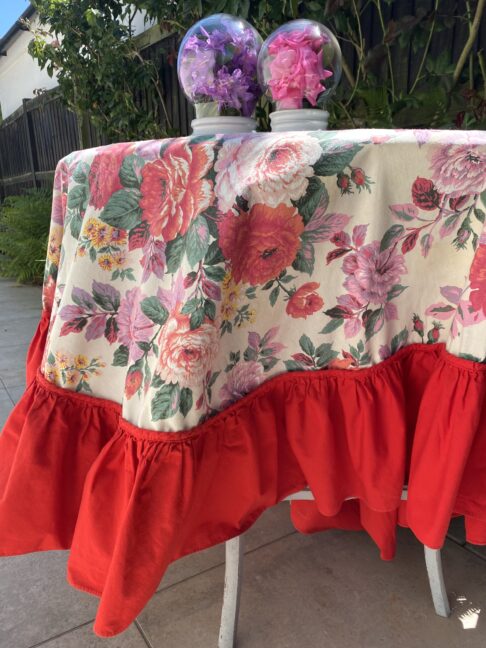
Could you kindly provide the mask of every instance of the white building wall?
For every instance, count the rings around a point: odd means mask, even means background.
[[[4,119],[22,105],[22,98],[30,99],[35,96],[34,91],[42,89],[47,90],[57,86],[56,74],[51,79],[45,70],[41,70],[37,63],[30,55],[27,49],[33,34],[26,31],[19,31],[7,45],[7,57],[0,56],[0,101],[1,113]],[[144,23],[145,13],[137,12],[132,23],[134,35],[138,35],[150,27],[154,23],[148,22]],[[32,17],[31,22],[35,24],[36,14]]]
[[[49,89],[55,87],[57,83],[55,74],[51,79],[45,70],[41,70],[36,61],[29,55],[27,48],[32,36],[31,32],[20,31],[6,44],[7,56],[0,56],[0,105],[4,119],[22,104],[22,98],[34,98],[34,91],[40,89]]]

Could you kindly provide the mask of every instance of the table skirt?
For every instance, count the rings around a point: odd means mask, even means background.
[[[28,388],[8,420],[0,439],[0,555],[10,555],[49,549],[71,549],[67,577],[73,586],[101,597],[94,631],[103,638],[120,633],[131,623],[156,590],[169,564],[182,556],[227,540],[247,530],[266,509],[309,484],[316,501],[291,503],[294,526],[305,533],[328,528],[365,529],[376,542],[385,560],[394,556],[396,523],[409,526],[421,542],[433,548],[441,548],[452,515],[465,515],[468,541],[486,545],[486,460],[485,365],[450,355],[442,344],[411,344],[378,365],[354,371],[341,370],[295,371],[271,378],[239,401],[195,428],[176,434],[140,429],[122,418],[119,404],[59,388],[44,379],[39,369],[49,320],[44,314],[29,350],[27,365]],[[401,502],[402,486],[408,483],[408,503]]]

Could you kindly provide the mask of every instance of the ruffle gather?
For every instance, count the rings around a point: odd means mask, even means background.
[[[127,628],[155,592],[169,563],[181,557],[229,539],[247,530],[264,511],[292,493],[310,486],[316,502],[292,502],[292,518],[297,529],[306,532],[334,528],[365,528],[379,546],[384,559],[394,556],[396,523],[408,524],[421,541],[432,547],[441,547],[452,514],[465,515],[469,541],[486,542],[486,418],[483,410],[486,367],[448,355],[442,345],[412,345],[370,369],[291,372],[273,378],[224,411],[194,429],[179,433],[160,433],[139,428],[122,419],[119,404],[60,389],[47,382],[39,372],[11,414],[0,437],[0,555],[10,555],[45,549],[71,548],[67,578],[73,586],[101,597],[94,630],[101,637],[113,636]],[[409,482],[409,498],[406,510],[401,498],[403,484]]]

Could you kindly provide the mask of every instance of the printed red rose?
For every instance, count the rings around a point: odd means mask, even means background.
[[[366,183],[366,176],[364,172],[361,168],[355,168],[352,170],[351,177],[352,181],[358,186],[364,186]]]
[[[96,209],[103,209],[113,193],[123,188],[119,177],[119,173],[123,160],[127,153],[127,145],[124,144],[113,149],[110,147],[110,152],[102,152],[97,154],[92,162],[89,174],[89,187],[90,191],[89,204]]]
[[[143,378],[142,370],[136,369],[134,370],[129,370],[126,378],[125,387],[125,394],[128,400],[138,391],[141,386]]]
[[[286,310],[287,314],[294,318],[305,318],[321,309],[323,307],[324,303],[323,299],[317,294],[316,290],[319,288],[320,284],[315,282],[309,282],[304,284],[292,295],[287,303]]]
[[[175,140],[165,151],[162,158],[145,165],[142,170],[141,196],[140,205],[142,212],[142,218],[149,223],[151,235],[162,236],[166,242],[172,240],[179,234],[184,235],[195,217],[210,206],[212,201],[212,183],[204,177],[210,167],[213,157],[213,153],[210,145],[203,143],[190,147],[184,140]]]
[[[440,200],[442,196],[437,190],[433,182],[428,179],[417,177],[412,186],[412,198],[414,204],[424,210],[431,211],[439,207]]]
[[[482,311],[486,316],[486,245],[480,244],[477,249],[470,272],[471,291],[470,298],[471,305],[474,311]]]
[[[301,243],[299,238],[305,228],[302,220],[295,208],[280,204],[275,209],[262,204],[257,204],[249,211],[236,216],[230,211],[219,223],[219,244],[225,258],[231,262],[232,273],[234,281],[258,285],[278,276],[280,272],[293,262]]]
[[[337,177],[337,184],[340,189],[341,189],[342,193],[348,192],[350,187],[350,176],[346,174],[342,173],[339,173]]]

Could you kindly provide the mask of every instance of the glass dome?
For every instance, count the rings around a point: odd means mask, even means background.
[[[331,31],[317,21],[298,19],[286,23],[273,32],[264,42],[258,57],[258,77],[263,90],[270,101],[274,103],[277,110],[308,108],[324,108],[329,98],[335,90],[340,80],[342,56],[340,46]]]
[[[257,78],[257,60],[262,41],[258,32],[245,20],[226,14],[220,13],[205,18],[195,24],[186,34],[179,49],[177,70],[180,84],[187,97],[195,106],[197,118],[224,115],[251,117],[261,93],[261,89]]]

